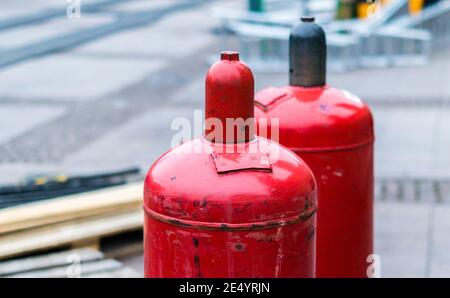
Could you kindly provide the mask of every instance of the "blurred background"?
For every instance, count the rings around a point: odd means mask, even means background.
[[[0,276],[57,276],[66,274],[68,253],[61,249],[79,249],[80,262],[91,265],[85,276],[142,276],[142,257],[140,203],[141,179],[154,160],[170,148],[175,131],[171,129],[171,122],[178,117],[194,118],[194,110],[203,109],[205,73],[221,50],[239,50],[243,61],[253,69],[258,90],[268,86],[282,86],[288,83],[287,61],[289,28],[303,15],[313,15],[327,32],[328,50],[328,84],[354,92],[372,107],[376,125],[376,252],[381,257],[381,277],[450,277],[450,83],[450,0],[218,0],[214,1],[186,0],[2,0],[0,4]],[[81,213],[80,209],[93,211],[96,197],[84,197],[74,194],[112,186],[130,201],[103,201],[96,214]],[[100,197],[116,198],[117,193],[100,193]],[[72,200],[68,208],[64,199],[67,194]],[[125,191],[119,185],[135,185]]]

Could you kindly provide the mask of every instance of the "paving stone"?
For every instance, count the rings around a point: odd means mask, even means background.
[[[450,169],[450,109],[442,107],[437,107],[438,111],[435,124],[433,131],[429,132],[433,135],[432,144],[432,148],[431,153],[433,157],[431,167],[437,171],[442,172]]]
[[[429,273],[430,277],[450,277],[450,239],[449,235],[450,229],[450,206],[446,205],[439,205],[435,207],[433,228],[432,243],[431,259],[430,266],[430,271]]]
[[[20,14],[40,11],[49,8],[57,7],[61,7],[61,4],[65,5],[65,2],[58,0],[42,0],[38,1],[32,0],[23,0],[19,1],[15,0],[2,0],[2,8],[0,13],[0,17],[13,17],[18,14]]]
[[[427,201],[436,203],[437,199],[436,194],[436,185],[438,185],[438,182],[432,181],[423,181],[419,183],[418,184],[418,198],[421,202],[425,202]]]
[[[194,80],[189,84],[180,88],[171,98],[171,102],[178,107],[183,106],[189,106],[193,108],[202,109],[204,108],[205,92],[205,78],[206,77],[202,76]]]
[[[86,100],[93,99],[121,89],[137,81],[147,74],[164,66],[164,61],[156,60],[137,61],[112,59],[94,59],[83,57],[75,57],[68,54],[54,55],[24,63],[7,69],[0,72],[0,96],[16,98],[40,99],[44,98],[58,101],[67,99]]]
[[[390,107],[373,106],[373,110],[375,123],[376,137],[375,155],[377,176],[397,177],[410,176],[425,176],[436,170],[431,167],[432,163],[432,141],[433,139],[432,132],[435,126],[437,111],[435,108],[407,107],[388,106]]]
[[[48,11],[48,9],[63,9],[68,7],[70,3],[65,0],[22,0],[19,1],[15,0],[2,0],[1,3],[0,17],[0,21],[7,19],[15,18],[37,14]],[[101,0],[81,0],[81,5],[92,4]]]
[[[430,204],[422,204],[391,202],[376,202],[376,216],[375,225],[376,239],[375,243],[376,247],[375,252],[380,255],[381,261],[381,277],[424,277],[426,268],[427,244],[427,235],[429,223],[430,209]]]
[[[450,203],[450,181],[446,180],[448,181],[443,181],[440,186],[440,191],[441,199],[443,203]]]
[[[68,33],[112,22],[114,19],[111,15],[101,14],[85,14],[79,19],[70,19],[63,16],[60,18],[41,23],[37,26],[36,24],[18,27],[8,30],[0,31],[0,39],[2,42],[2,48],[3,50],[16,48],[28,45],[32,43],[59,36],[62,34]]]
[[[111,7],[108,11],[121,12],[128,12],[126,13],[135,12],[139,12],[152,9],[159,8],[167,7],[177,2],[176,0],[154,0],[150,1],[146,0],[137,0],[139,1],[133,0],[135,1],[120,3]]]
[[[73,51],[74,54],[88,55],[98,57],[112,56],[117,57],[125,57],[131,59],[139,59],[156,57],[169,58],[175,58],[186,57],[194,54],[197,50],[215,42],[215,37],[211,34],[210,29],[218,20],[207,14],[207,7],[192,11],[175,13],[165,18],[154,25],[130,31],[125,31],[89,44],[80,47]]]
[[[384,200],[385,192],[384,183],[378,181],[374,186],[374,198],[376,201],[380,201]]]
[[[209,34],[214,28],[220,24],[220,20],[212,15],[212,8],[216,6],[212,1],[210,4],[203,5],[198,8],[184,12],[175,13],[170,15],[158,22],[154,28],[161,31],[173,34],[177,34],[183,36],[186,34],[192,35],[190,34]],[[190,39],[186,39],[187,43]]]
[[[80,150],[88,144],[96,141],[99,137],[115,130],[115,129],[149,110],[170,106],[170,97],[180,86],[189,85],[192,79],[206,72],[208,66],[201,63],[203,55],[199,55],[190,59],[183,59],[175,60],[168,66],[158,70],[157,75],[150,73],[136,83],[132,84],[121,90],[92,101],[69,103],[70,109],[65,116],[52,123],[37,127],[35,131],[26,134],[10,143],[0,147],[0,162],[20,161],[37,162],[59,162],[69,154]],[[126,148],[126,144],[120,142],[120,147]],[[210,48],[206,48],[202,52],[208,52]],[[83,124],[89,123],[88,128]],[[48,139],[48,135],[53,136]]]
[[[375,199],[381,202],[393,202],[416,203],[432,203],[438,205],[444,204],[446,205],[450,204],[450,182],[448,178],[442,179],[427,179],[423,180],[419,179],[399,178],[383,178],[385,179],[376,180],[375,185]]]
[[[396,159],[400,157],[411,159],[411,158],[425,156],[431,151],[432,147],[431,143],[432,137],[430,133],[433,129],[437,113],[436,109],[411,108],[401,107],[386,107],[386,108],[375,106],[373,109],[375,120],[377,139],[377,145],[378,149],[385,150],[387,156]]]
[[[402,181],[402,201],[405,202],[413,203],[420,199],[420,198],[416,197],[418,196],[417,190],[416,181],[410,180],[411,179],[407,179]]]
[[[447,82],[447,79],[450,75],[450,67],[449,50],[434,58],[429,65],[424,66],[404,67],[396,67],[380,69],[364,69],[346,72],[337,74],[329,73],[327,77],[327,82],[332,86],[348,90],[357,95],[363,100],[372,104],[382,103],[388,105],[399,103],[423,102],[426,107],[431,102],[441,101],[446,102],[450,102],[450,86]],[[282,86],[287,84],[288,80],[288,76],[287,71],[282,73],[265,73],[257,74],[256,86],[258,90],[267,86]]]
[[[172,58],[186,57],[192,54],[197,50],[205,46],[205,42],[212,41],[213,37],[209,35],[199,35],[185,36],[177,38],[168,38],[168,34],[165,32],[149,30],[145,28],[127,32],[120,33],[83,46],[73,51],[74,55],[79,55],[99,57],[114,57],[143,60],[144,59],[161,58],[165,59]]]
[[[128,167],[139,166],[145,171],[158,157],[171,148],[172,137],[179,131],[170,129],[172,122],[175,118],[182,117],[192,121],[194,116],[191,109],[172,109],[155,110],[151,111],[121,127],[112,134],[104,136],[78,152],[70,155],[64,160],[64,164],[67,168],[71,168],[74,164],[78,167],[83,167],[87,170],[114,169],[119,169]],[[117,146],[117,144],[127,144],[125,145]]]
[[[0,143],[3,143],[45,122],[49,122],[64,113],[64,108],[60,107],[44,106],[23,105],[1,104],[0,107],[0,128]]]
[[[399,193],[400,189],[399,184],[397,181],[393,180],[389,181],[385,181],[383,184],[383,189],[384,193],[383,200],[390,201],[398,201],[399,199]]]
[[[368,69],[358,70],[346,73],[331,75],[329,77],[329,82],[334,86],[350,90],[361,97],[364,100],[369,100],[374,101],[384,99],[388,100],[415,99],[419,99],[426,100],[432,98],[450,98],[450,87],[447,83],[447,79],[450,75],[450,60],[437,57],[428,65],[424,66],[404,67],[400,67],[380,69]]]

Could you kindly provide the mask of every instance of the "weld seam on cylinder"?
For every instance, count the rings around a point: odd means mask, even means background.
[[[188,220],[176,218],[158,213],[144,206],[143,207],[145,214],[155,220],[168,224],[187,228],[205,230],[232,231],[262,230],[276,228],[299,223],[306,221],[312,217],[317,211],[316,207],[311,208],[298,215],[292,216],[284,219],[247,223],[218,223],[210,222],[212,223]]]
[[[372,140],[365,142],[348,145],[335,147],[312,148],[301,148],[289,147],[289,149],[295,152],[304,153],[328,152],[334,152],[347,151],[364,147],[371,145],[373,145],[375,141],[373,138]]]

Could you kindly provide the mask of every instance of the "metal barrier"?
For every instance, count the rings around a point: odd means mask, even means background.
[[[431,34],[424,30],[414,29],[407,29],[396,26],[385,26],[375,30],[370,34],[363,37],[360,46],[360,66],[365,67],[385,67],[403,65],[425,65],[429,60],[431,45]]]
[[[234,23],[229,26],[229,29],[234,35],[227,37],[230,39],[237,38],[239,49],[242,59],[254,69],[260,71],[274,71],[285,72],[288,66],[287,62],[288,60],[289,49],[288,40],[291,29],[286,27],[279,27],[241,23]],[[354,58],[359,56],[359,38],[356,36],[332,33],[327,36],[329,61],[328,68],[332,71],[339,72],[358,67],[358,60]],[[234,41],[228,40],[227,47]]]
[[[409,28],[418,28],[429,31],[432,36],[433,49],[440,50],[444,46],[450,44],[450,0],[442,0],[442,1],[433,5],[426,9],[422,13],[412,16],[399,18],[394,24],[398,26]]]
[[[367,35],[363,35],[350,32],[327,32],[328,54],[328,69],[332,72],[342,72],[362,67],[384,67],[400,65],[422,65],[428,62],[430,50],[431,35],[427,31],[416,29],[407,29],[394,26],[380,28]],[[287,69],[288,47],[288,39],[291,28],[243,23],[232,23],[228,28],[233,34],[229,36],[225,42],[224,48],[229,47],[237,39],[238,48],[244,61],[254,69],[260,71],[269,71],[282,72]]]
[[[446,0],[427,8],[421,13],[415,16],[408,15],[408,0],[395,0],[383,9],[382,13],[364,21],[353,20],[322,22],[322,26],[327,33],[328,49],[328,69],[333,72],[340,72],[363,67],[384,67],[400,65],[422,65],[427,63],[431,53],[432,45],[450,43],[450,0]],[[220,16],[224,21],[224,27],[229,34],[225,40],[225,47],[237,43],[243,59],[256,70],[263,71],[283,71],[287,68],[288,46],[289,33],[293,23],[292,16],[296,15],[291,12],[287,18],[280,18],[281,14],[253,14],[225,11]]]

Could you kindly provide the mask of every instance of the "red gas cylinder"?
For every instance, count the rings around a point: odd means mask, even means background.
[[[144,229],[145,277],[313,277],[315,269],[315,224],[316,200],[315,181],[309,168],[295,154],[267,139],[255,136],[254,109],[254,79],[251,71],[245,64],[241,63],[237,52],[223,52],[220,60],[211,67],[206,78],[206,127],[204,137],[187,142],[169,151],[152,165],[145,180],[144,195],[145,224]],[[241,119],[230,130],[227,121]]]
[[[257,93],[255,101],[256,108],[255,116],[258,122],[263,118],[279,119],[279,142],[299,155],[312,169],[317,181],[319,206],[317,228],[317,277],[366,277],[367,257],[373,253],[373,147],[374,137],[372,116],[369,107],[356,96],[346,91],[333,88],[326,84],[326,43],[324,30],[314,23],[314,18],[305,17],[294,27],[290,37],[290,86],[279,88],[272,87]],[[268,127],[269,137],[272,128]]]

